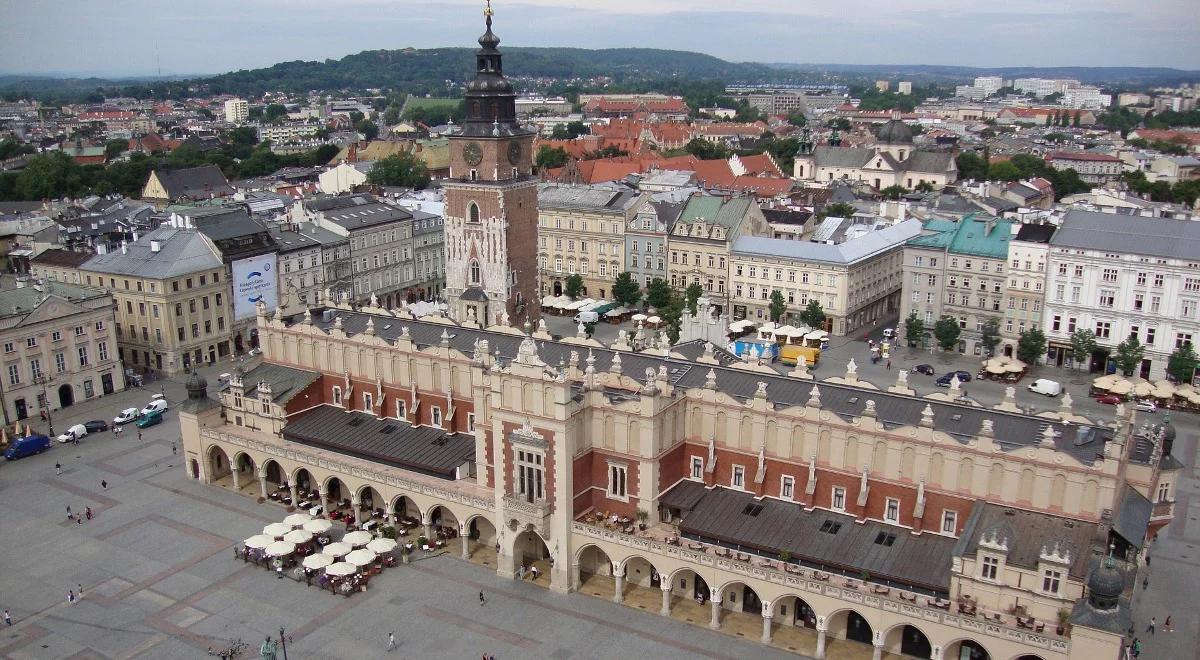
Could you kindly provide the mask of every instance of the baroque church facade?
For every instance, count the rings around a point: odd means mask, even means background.
[[[952,154],[948,152],[922,151],[915,148],[912,128],[901,120],[898,113],[893,113],[893,118],[881,126],[876,134],[875,146],[869,147],[842,147],[840,143],[817,147],[810,152],[799,152],[794,162],[794,175],[797,180],[821,182],[844,180],[863,182],[879,190],[895,185],[899,185],[911,190],[924,183],[940,188],[957,181],[957,168]]]

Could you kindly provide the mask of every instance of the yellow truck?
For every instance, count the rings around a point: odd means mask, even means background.
[[[798,356],[804,356],[807,366],[812,367],[816,366],[819,360],[821,352],[820,348],[797,345],[787,345],[781,347],[780,358],[781,363],[787,365],[796,365],[798,361]]]

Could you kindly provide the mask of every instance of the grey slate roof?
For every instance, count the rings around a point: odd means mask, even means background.
[[[298,369],[281,365],[263,362],[243,375],[244,394],[248,398],[257,399],[259,384],[265,382],[270,388],[273,402],[281,405],[285,404],[307,387],[320,378],[320,374],[316,372]]]
[[[1052,246],[1130,254],[1195,261],[1200,261],[1200,222],[1162,218],[1122,215],[1072,209],[1064,217],[1057,233],[1051,241]]]
[[[54,297],[77,303],[81,301],[110,295],[100,289],[46,280],[38,289],[30,286],[0,290],[0,318],[24,317],[34,310],[47,298]],[[6,321],[5,328],[17,325],[20,321]]]
[[[1049,243],[1055,232],[1055,225],[1047,224],[1023,223],[1013,239],[1017,241],[1036,243]]]
[[[210,240],[197,230],[168,227],[160,227],[128,245],[126,254],[117,249],[107,254],[95,256],[83,265],[80,269],[96,272],[160,279],[169,278],[205,270],[217,269],[223,266],[221,257]],[[151,249],[151,241],[160,241],[161,247],[157,253]]]
[[[347,237],[341,236],[321,227],[310,224],[301,226],[301,231],[284,230],[277,226],[271,226],[270,231],[272,236],[279,248],[279,254],[285,254],[300,250],[312,248],[324,245],[329,245],[348,241]]]
[[[976,501],[954,551],[954,556],[975,556],[981,539],[986,534],[992,533],[1007,541],[1008,551],[1005,562],[1020,567],[1036,571],[1044,545],[1058,543],[1060,548],[1069,552],[1070,564],[1068,572],[1072,578],[1082,580],[1087,576],[1088,563],[1092,556],[1091,542],[1096,532],[1096,524],[1048,514]]]
[[[538,187],[538,205],[540,209],[580,210],[596,212],[623,212],[639,199],[640,194],[635,191],[614,189],[609,187],[543,184]]]
[[[1139,549],[1143,547],[1148,528],[1149,521],[1153,511],[1153,503],[1131,486],[1126,485],[1114,521],[1114,531],[1129,543]]]
[[[439,428],[423,426],[415,427],[406,422],[391,418],[381,419],[360,411],[347,411],[337,406],[321,405],[290,420],[283,430],[285,440],[332,451],[445,479],[454,479],[456,469],[475,459],[475,437],[469,434],[447,432]]]
[[[324,210],[325,219],[352,231],[356,229],[368,228],[390,222],[413,219],[413,213],[405,209],[380,202],[371,197],[371,201],[355,204],[351,206],[341,206]]]
[[[798,260],[840,264],[851,264],[903,244],[908,240],[920,235],[922,227],[920,220],[910,219],[837,245],[782,239],[742,236],[735,240],[731,253],[745,256],[764,255],[784,257]]]
[[[949,592],[954,539],[934,534],[914,535],[907,529],[871,521],[857,523],[854,516],[821,510],[805,511],[803,505],[770,498],[759,500],[751,493],[719,487],[707,489],[701,483],[684,481],[674,488],[688,490],[692,498],[697,487],[704,492],[684,516],[679,529],[684,536],[773,557],[786,550],[794,560],[829,571],[857,577],[863,571],[869,572],[873,581],[893,583],[940,593]]]
[[[217,165],[205,165],[197,167],[171,171],[155,171],[160,182],[166,191],[169,199],[173,200],[188,197],[206,198],[212,195],[229,195],[235,193]]]
[[[956,167],[951,153],[947,152],[913,151],[910,155],[902,164],[902,170],[913,172],[942,174]]]
[[[754,373],[721,365],[701,364],[680,346],[684,359],[660,357],[636,353],[621,352],[622,373],[636,379],[644,379],[646,369],[665,366],[674,385],[684,388],[703,388],[710,368],[716,373],[718,390],[742,401],[752,398],[760,381],[767,384],[769,400],[777,407],[804,406],[814,386],[819,388],[822,408],[845,418],[860,417],[869,399],[875,401],[877,416],[889,428],[905,425],[919,426],[926,404],[934,411],[934,428],[948,434],[964,445],[977,435],[985,419],[993,419],[995,440],[1002,452],[1039,444],[1047,420],[1027,415],[823,382],[816,383],[779,374]],[[522,338],[518,336],[360,312],[337,310],[335,317],[341,316],[344,332],[351,336],[364,332],[368,318],[373,319],[377,335],[393,343],[407,326],[413,342],[419,347],[439,345],[443,331],[449,333],[451,347],[468,355],[473,354],[476,339],[489,340],[489,351],[497,354],[503,363],[515,358]],[[1062,434],[1054,439],[1055,449],[1090,465],[1104,450],[1103,442],[1111,439],[1111,432],[1102,432],[1103,441],[1095,440],[1079,445],[1074,442],[1079,424],[1067,426],[1056,423],[1051,425]],[[549,365],[567,364],[572,352],[577,352],[581,363],[589,351],[578,346],[551,341],[536,340],[541,359]],[[606,348],[593,348],[597,370],[608,370],[615,352]],[[311,319],[314,325],[328,332],[335,322],[324,322],[315,311]],[[303,321],[298,314],[288,320],[289,325]],[[698,356],[702,349],[693,344],[691,349]]]
[[[875,154],[874,149],[862,147],[850,147],[818,146],[813,149],[813,162],[818,167],[862,168]]]

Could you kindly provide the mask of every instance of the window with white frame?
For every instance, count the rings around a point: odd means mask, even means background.
[[[697,479],[703,478],[704,462],[702,457],[698,456],[692,456],[691,461],[691,474],[692,478]]]
[[[369,413],[373,408],[373,398],[370,393],[364,392],[362,396],[363,410]]]
[[[832,490],[831,507],[833,510],[840,511],[845,511],[846,491],[845,487],[835,487]]]
[[[738,465],[734,465],[732,475],[731,486],[739,489],[744,487],[744,482],[745,470],[744,466]]]
[[[1059,593],[1062,575],[1061,571],[1053,569],[1045,569],[1043,573],[1043,581],[1042,590],[1044,593],[1056,595]]]
[[[545,495],[543,488],[544,480],[543,454],[526,450],[518,450],[516,463],[517,473],[517,493],[521,498],[530,503],[543,501]]]
[[[476,421],[475,413],[467,413],[467,431],[471,433],[475,432],[475,419]]]
[[[1157,492],[1157,502],[1166,502],[1170,501],[1170,482],[1161,482],[1158,487]]]
[[[334,405],[342,405],[342,391],[340,387],[334,386],[332,390],[332,399]]]
[[[886,498],[884,517],[886,522],[899,523],[899,515],[900,503],[898,499],[892,498]]]
[[[608,473],[608,497],[618,499],[627,499],[627,467],[624,465],[610,463]]]
[[[792,499],[794,495],[794,487],[795,481],[793,476],[782,476],[781,481],[780,496],[784,499]]]
[[[987,580],[997,580],[999,569],[999,559],[991,556],[984,556],[981,562],[980,577]]]
[[[442,425],[442,410],[438,407],[431,407],[431,417],[432,425],[439,427]]]
[[[401,399],[397,399],[395,405],[396,417],[399,419],[406,419],[406,405],[405,401]]]
[[[948,534],[955,534],[957,527],[957,512],[953,510],[944,510],[942,518],[942,532]]]

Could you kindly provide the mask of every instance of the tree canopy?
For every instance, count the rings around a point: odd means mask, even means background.
[[[642,296],[640,288],[630,272],[626,271],[619,274],[615,279],[612,290],[612,294],[615,301],[627,307],[632,307],[638,303]]]
[[[425,188],[429,184],[430,178],[426,165],[410,152],[402,151],[386,157],[376,162],[368,174],[367,179],[369,183],[387,186],[395,186],[419,189]]]
[[[944,350],[951,350],[957,346],[961,332],[958,320],[950,316],[942,316],[935,324],[933,332],[938,345]]]

